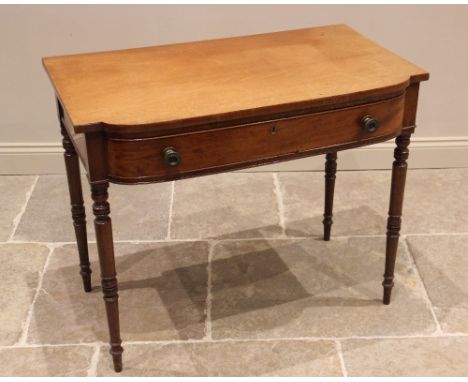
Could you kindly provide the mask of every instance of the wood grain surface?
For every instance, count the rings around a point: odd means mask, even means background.
[[[365,102],[373,97],[384,97],[393,92],[403,92],[409,84],[428,79],[428,73],[376,44],[344,24],[322,27],[215,40],[115,51],[44,58],[43,63],[76,133],[101,130],[114,131],[141,131],[142,127],[154,130],[171,123],[178,127],[196,124],[205,125],[225,120],[272,114],[320,106],[344,104],[348,106]]]

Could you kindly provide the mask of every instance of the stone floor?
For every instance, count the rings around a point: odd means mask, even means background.
[[[415,170],[409,172],[393,300],[390,306],[381,305],[381,283],[384,261],[385,229],[390,177],[389,171],[339,172],[336,187],[334,224],[330,243],[320,240],[323,197],[323,173],[234,173],[146,186],[111,186],[110,193],[120,291],[121,327],[125,350],[123,375],[168,376],[243,376],[468,376],[468,169],[448,170]],[[0,178],[0,262],[0,353],[1,375],[82,376],[113,375],[107,343],[107,328],[99,284],[99,270],[92,224],[88,226],[93,273],[93,293],[85,294],[82,289],[64,176],[4,176]],[[92,221],[87,198],[88,221]]]

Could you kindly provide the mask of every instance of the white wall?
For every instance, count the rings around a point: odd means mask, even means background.
[[[44,56],[144,46],[258,33],[338,23],[346,23],[389,49],[431,72],[431,80],[421,85],[418,128],[414,138],[410,165],[414,167],[439,167],[468,166],[468,104],[467,100],[468,80],[468,6],[370,5],[228,5],[108,5],[40,6],[24,5],[8,6],[2,5],[0,12],[0,173],[43,173],[64,171],[60,156],[59,135],[53,92],[39,60]],[[341,169],[389,168],[392,158],[390,143],[371,148],[351,151],[341,156]],[[285,163],[268,169],[283,170],[316,169],[322,167],[322,159],[315,158]]]

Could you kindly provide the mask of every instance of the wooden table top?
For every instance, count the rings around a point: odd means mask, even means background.
[[[429,79],[428,73],[364,37],[344,24],[322,27],[206,41],[114,51],[43,58],[43,63],[76,132],[99,131],[104,124],[127,131],[149,127],[202,124],[276,113],[342,104],[347,105],[362,103],[373,97],[378,98],[403,90],[411,83]]]

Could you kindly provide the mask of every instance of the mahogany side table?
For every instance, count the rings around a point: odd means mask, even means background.
[[[106,52],[44,58],[43,63],[55,89],[74,224],[85,292],[91,291],[86,224],[79,170],[79,157],[85,167],[91,188],[102,283],[115,371],[122,371],[122,349],[120,335],[117,284],[108,193],[109,183],[136,184],[167,181],[243,168],[326,153],[325,186],[324,239],[330,240],[337,151],[382,142],[396,137],[388,218],[383,303],[390,304],[401,219],[410,135],[414,132],[419,83],[430,78],[428,73],[367,39],[344,24],[322,27],[215,40]]]

